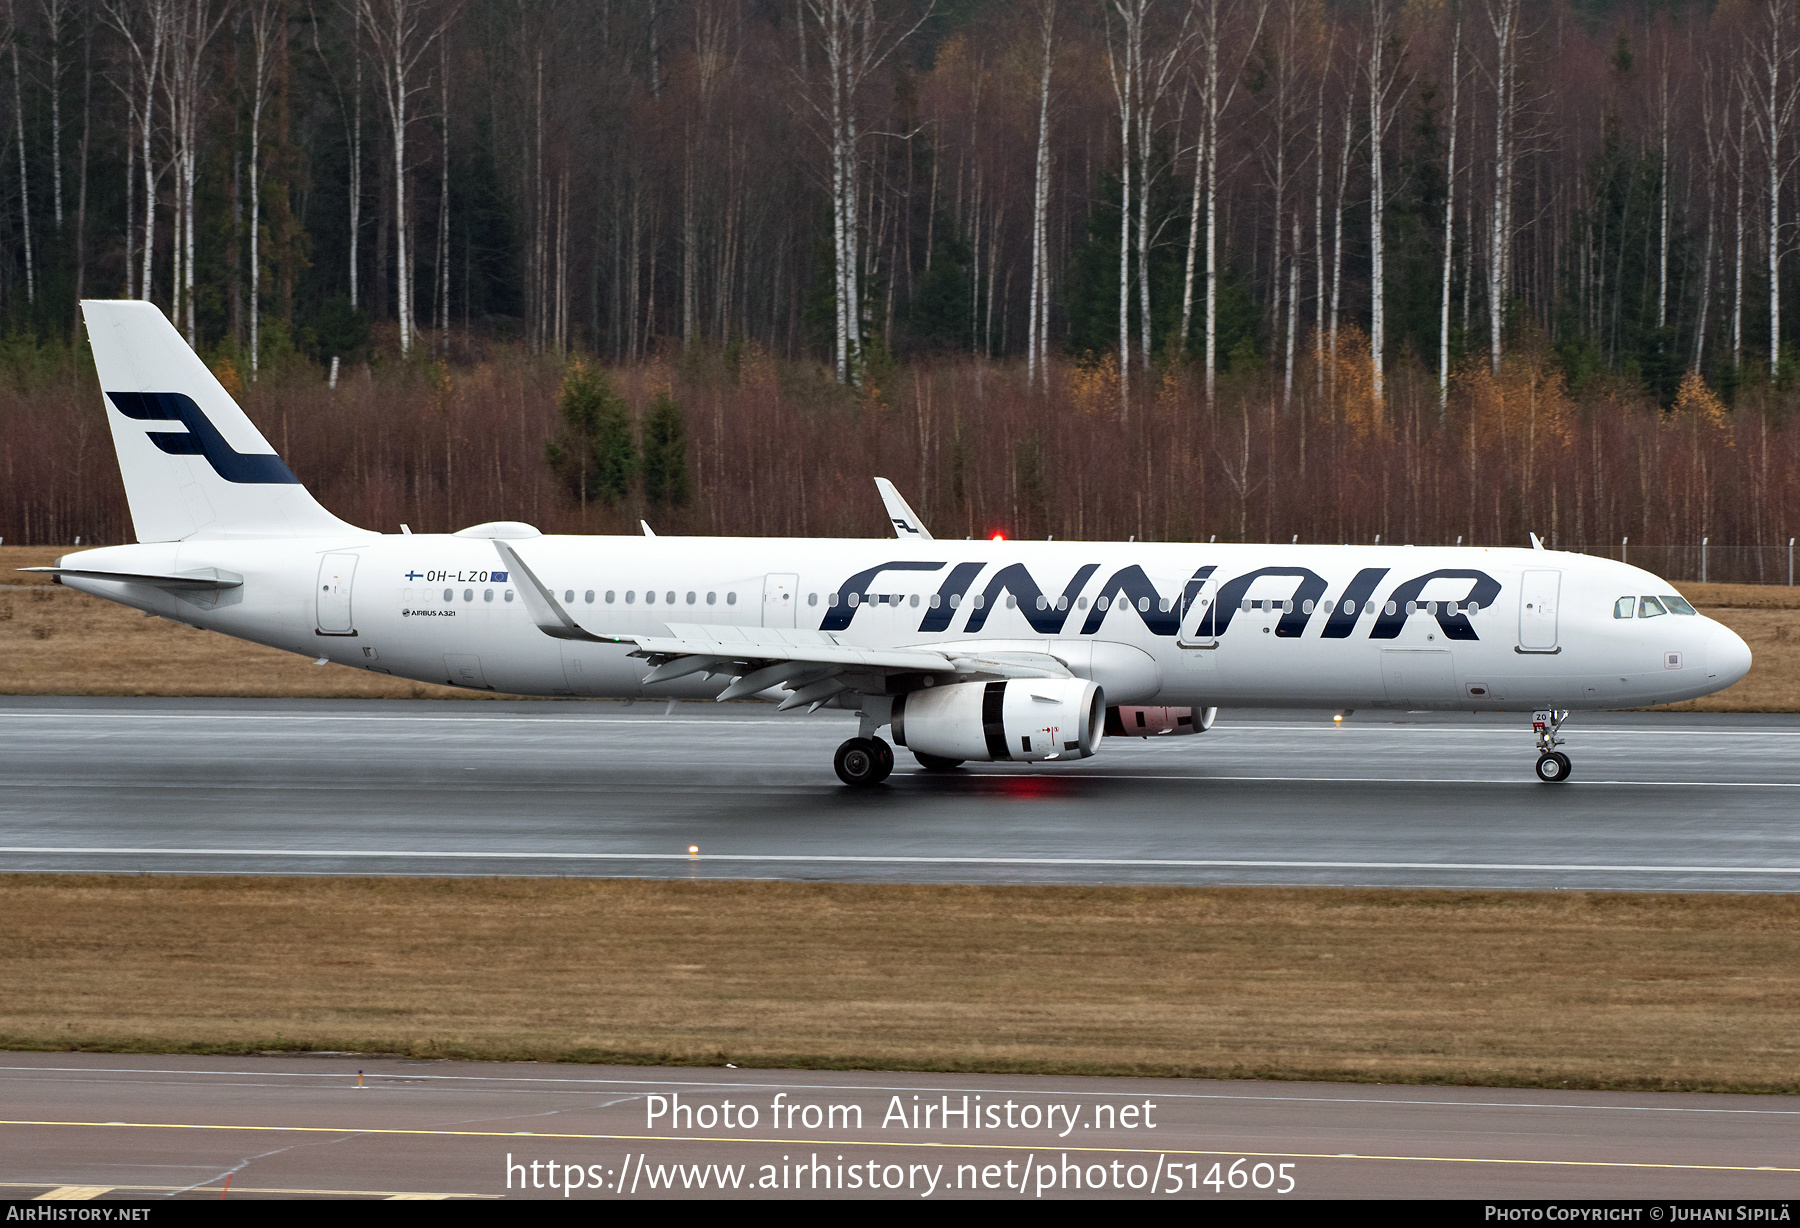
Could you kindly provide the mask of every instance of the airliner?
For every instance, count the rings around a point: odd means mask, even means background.
[[[1106,736],[1198,736],[1224,707],[1531,712],[1541,782],[1566,782],[1572,769],[1559,732],[1570,711],[1644,707],[1707,696],[1745,677],[1752,655],[1738,634],[1696,611],[1666,580],[1623,562],[1542,548],[1369,546],[935,539],[891,483],[876,479],[896,536],[879,539],[674,537],[547,535],[522,522],[487,522],[444,534],[371,532],[339,520],[314,499],[157,307],[141,301],[85,301],[82,308],[138,543],[79,551],[44,569],[56,582],[157,616],[344,666],[471,690],[542,696],[774,702],[779,710],[837,708],[858,714],[858,733],[838,747],[833,766],[845,786],[877,786],[893,771],[898,744],[927,772],[952,771],[968,761],[1058,765],[1096,755]]]

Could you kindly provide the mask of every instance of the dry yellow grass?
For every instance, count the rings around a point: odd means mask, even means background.
[[[29,875],[0,880],[0,1047],[223,1052],[313,1048],[475,1058],[842,1067],[1141,1073],[1564,1086],[1800,1091],[1800,898],[1788,896],[1094,887],[999,887],[488,879],[287,879]]]
[[[494,694],[418,683],[336,665],[314,667],[308,659],[157,619],[14,571],[18,567],[47,565],[70,548],[0,546],[0,584],[28,584],[26,589],[0,589],[0,694],[126,695],[486,699]],[[1744,636],[1755,654],[1756,665],[1746,680],[1719,694],[1678,706],[1687,711],[1800,711],[1800,589],[1772,586],[1683,584],[1680,590],[1697,605]]]

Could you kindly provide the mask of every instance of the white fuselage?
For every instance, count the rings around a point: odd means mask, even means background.
[[[826,629],[845,645],[873,648],[978,644],[985,650],[1047,653],[1103,687],[1108,704],[1496,710],[1625,708],[1690,699],[1730,686],[1749,669],[1750,651],[1733,631],[1702,615],[1615,618],[1619,598],[1674,594],[1672,585],[1638,568],[1586,555],[1526,549],[979,541],[540,536],[507,541],[586,633],[664,635],[671,623]],[[630,645],[552,638],[536,626],[491,539],[456,535],[383,536],[352,531],[334,539],[223,538],[102,548],[65,556],[62,566],[159,574],[214,568],[243,577],[240,588],[185,594],[134,583],[65,576],[69,586],[192,625],[317,658],[427,682],[533,695],[715,698],[727,680],[698,674],[651,686]]]

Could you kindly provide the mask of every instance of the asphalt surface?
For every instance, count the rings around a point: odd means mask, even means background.
[[[1338,727],[1328,713],[1226,712],[1206,735],[1149,740],[1108,738],[1097,758],[1061,765],[974,765],[950,774],[926,774],[901,750],[896,774],[874,791],[843,788],[830,769],[832,750],[855,730],[847,714],[777,715],[765,705],[485,702],[291,701],[7,697],[0,700],[0,870],[711,877],[883,881],[1248,883],[1764,891],[1800,890],[1800,716],[1579,714],[1564,728],[1575,773],[1568,784],[1537,784],[1528,718],[1358,713]]]
[[[640,1198],[747,1196],[804,1197],[881,1196],[894,1198],[1185,1197],[1354,1197],[1763,1199],[1789,1197],[1800,1178],[1800,1109],[1783,1098],[1329,1084],[477,1064],[352,1057],[194,1057],[0,1053],[0,1196],[79,1198],[256,1197],[305,1195]]]

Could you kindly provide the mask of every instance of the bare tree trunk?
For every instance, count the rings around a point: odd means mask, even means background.
[[[49,87],[51,110],[52,175],[55,225],[60,235],[64,220],[64,206],[62,152],[62,118],[61,111],[63,66],[61,57],[65,0],[44,0],[49,56]]]
[[[1659,230],[1657,329],[1666,328],[1669,272],[1670,216],[1669,191],[1670,83],[1667,47],[1664,47],[1659,77],[1658,120],[1660,145],[1658,194]]]
[[[1451,73],[1452,95],[1450,110],[1443,239],[1442,282],[1440,306],[1439,387],[1440,422],[1447,411],[1450,345],[1450,321],[1453,262],[1456,172],[1456,150],[1459,128],[1460,85],[1461,81],[1460,56],[1462,25],[1459,17],[1453,35]]]
[[[273,46],[277,33],[277,23],[284,18],[279,0],[259,0],[250,11],[250,30],[253,46],[250,155],[248,175],[249,181],[250,278],[249,311],[249,340],[251,379],[255,380],[260,367],[260,325],[261,117],[267,101]]]
[[[1503,331],[1510,284],[1511,218],[1513,183],[1513,121],[1516,108],[1516,63],[1520,0],[1488,0],[1488,18],[1496,39],[1494,196],[1490,224],[1490,247],[1488,277],[1490,360],[1493,373],[1499,374],[1502,353]]]
[[[1381,414],[1385,398],[1385,256],[1384,238],[1385,204],[1383,140],[1392,112],[1388,104],[1389,70],[1386,64],[1386,44],[1392,28],[1387,0],[1371,0],[1372,23],[1369,61],[1370,171],[1371,316],[1370,339],[1372,370],[1372,390],[1377,416]]]
[[[1784,154],[1785,137],[1796,106],[1797,95],[1791,86],[1783,97],[1782,88],[1784,70],[1790,69],[1797,50],[1791,24],[1792,8],[1780,0],[1764,0],[1769,22],[1768,34],[1756,52],[1767,84],[1760,121],[1767,169],[1768,218],[1766,228],[1770,334],[1768,372],[1773,379],[1780,363],[1781,329],[1780,259],[1781,251],[1780,199],[1789,164]]]
[[[1147,0],[1111,0],[1111,7],[1117,11],[1124,24],[1124,46],[1116,54],[1109,35],[1107,46],[1108,65],[1120,122],[1120,215],[1118,328],[1119,348],[1120,408],[1122,420],[1129,412],[1131,342],[1129,328],[1133,161],[1132,150],[1134,108],[1137,97],[1136,78],[1142,35],[1142,21]]]
[[[91,122],[92,80],[92,23],[91,10],[83,14],[83,101],[74,244],[75,264],[74,295],[77,313],[85,291],[85,232]],[[128,167],[126,178],[128,189],[132,176]],[[131,215],[129,198],[127,204],[127,219]],[[129,271],[130,254],[127,250],[126,264]],[[126,147],[130,149],[131,143],[127,132]]]
[[[425,8],[423,0],[358,0],[362,21],[368,25],[383,76],[383,103],[388,115],[391,136],[396,264],[395,281],[399,347],[403,358],[409,356],[414,334],[414,289],[406,183],[406,151],[410,96],[422,87],[415,83],[418,66],[434,40],[443,36],[443,26],[427,31],[422,28]]]
[[[443,37],[439,40],[440,58],[440,110],[442,126],[440,156],[439,267],[440,334],[441,353],[447,357],[450,349],[451,311],[450,289],[451,243],[450,182],[450,147],[449,132],[452,113],[450,109],[448,39]]]
[[[1043,0],[1040,12],[1042,65],[1039,96],[1038,137],[1034,179],[1032,242],[1027,365],[1029,386],[1036,388],[1040,366],[1048,377],[1040,315],[1047,303],[1047,231],[1046,222],[1050,170],[1048,118],[1054,43],[1053,38],[1056,0]]]
[[[7,35],[10,46],[20,178],[21,228],[27,297],[28,303],[35,304],[35,277],[27,169],[26,144],[22,98],[22,78],[20,65],[18,28],[12,0],[8,0],[7,11],[8,28]]]
[[[1748,136],[1749,97],[1747,91],[1740,97],[1740,122],[1738,130],[1736,188],[1733,298],[1731,332],[1732,361],[1735,369],[1742,366],[1742,331],[1744,292],[1744,263],[1746,220],[1745,206],[1747,178],[1746,163]]]

